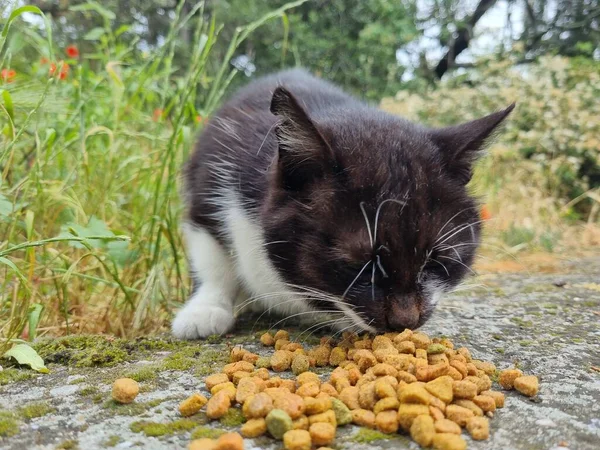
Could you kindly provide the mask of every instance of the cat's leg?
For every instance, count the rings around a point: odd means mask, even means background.
[[[233,306],[239,288],[234,265],[226,250],[207,230],[186,222],[183,226],[191,273],[194,278],[194,291],[185,305],[177,314],[172,326],[172,331],[175,337],[182,339],[195,339],[204,337],[214,334],[222,334],[231,329],[234,324]]]

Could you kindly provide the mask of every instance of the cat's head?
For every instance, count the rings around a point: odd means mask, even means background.
[[[371,108],[353,105],[333,107],[316,116],[309,115],[292,93],[281,87],[274,92],[270,111],[281,119],[275,128],[279,149],[270,169],[269,192],[262,214],[270,259],[290,288],[302,293],[312,306],[323,311],[345,311],[350,320],[340,321],[369,331],[396,330],[419,327],[428,319],[441,295],[453,289],[469,273],[480,238],[481,222],[478,203],[467,191],[466,186],[472,176],[472,166],[490,136],[514,106],[468,123],[441,129],[428,129]]]

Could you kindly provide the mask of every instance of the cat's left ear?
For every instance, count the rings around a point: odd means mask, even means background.
[[[515,107],[515,102],[507,108],[484,117],[462,124],[439,129],[431,130],[430,135],[431,139],[439,149],[448,171],[464,184],[469,182],[472,176],[472,168],[473,164],[483,151],[497,128]]]

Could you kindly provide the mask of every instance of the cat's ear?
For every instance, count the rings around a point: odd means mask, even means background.
[[[462,124],[434,130],[431,131],[431,138],[434,143],[438,147],[446,165],[447,170],[463,183],[467,184],[472,176],[472,165],[482,153],[496,129],[515,107],[515,102],[507,108],[479,119]]]
[[[300,191],[316,179],[321,177],[334,166],[333,152],[323,136],[314,123],[295,97],[284,87],[277,87],[273,94],[270,109],[273,114],[280,117],[280,121],[276,126],[275,131],[279,148],[277,162],[280,177],[285,189],[292,191]]]

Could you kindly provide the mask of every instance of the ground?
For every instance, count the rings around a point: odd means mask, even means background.
[[[194,391],[204,392],[203,376],[216,370],[225,363],[227,346],[241,343],[251,350],[264,352],[256,336],[270,325],[253,317],[244,321],[233,336],[193,343],[175,342],[166,337],[128,341],[103,337],[78,337],[38,342],[37,347],[52,373],[44,375],[5,366],[0,379],[0,449],[63,449],[141,448],[148,449],[185,448],[191,436],[216,435],[224,430],[235,429],[239,419],[234,413],[224,421],[208,423],[202,414],[183,420],[177,413],[178,403]],[[563,264],[557,272],[542,274],[518,273],[479,276],[477,282],[486,285],[455,294],[444,301],[423,330],[433,336],[447,336],[457,344],[467,346],[475,357],[494,362],[499,369],[517,364],[523,371],[540,376],[541,390],[537,397],[529,399],[514,392],[507,393],[506,406],[491,420],[491,439],[481,442],[468,441],[470,449],[527,450],[568,448],[572,450],[596,449],[600,440],[600,287],[600,258],[596,257]],[[339,429],[335,448],[359,450],[418,447],[404,436],[382,439],[383,435],[354,427]],[[117,405],[110,400],[110,383],[119,376],[130,376],[140,381],[141,393],[133,405]],[[247,441],[247,448],[280,448],[272,440]]]

